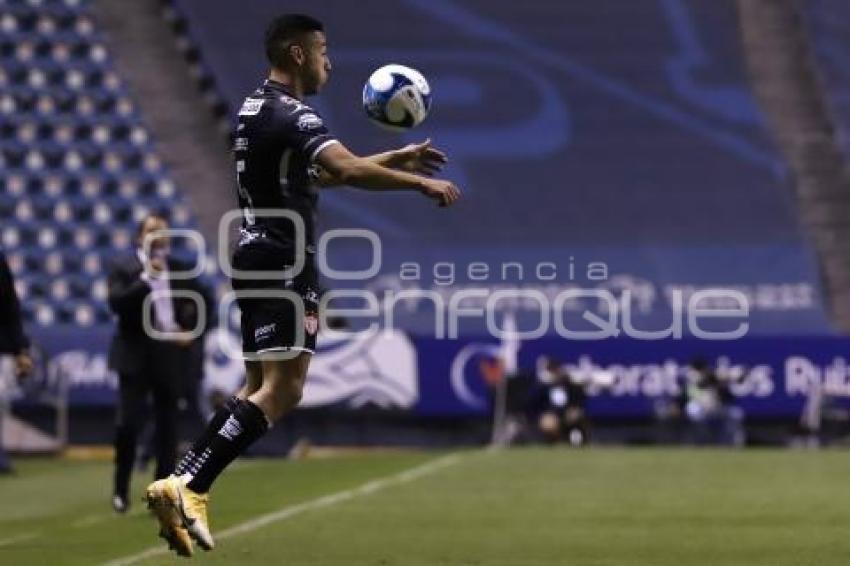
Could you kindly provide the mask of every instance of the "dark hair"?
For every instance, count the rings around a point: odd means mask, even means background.
[[[289,43],[296,39],[302,34],[312,32],[324,32],[324,26],[320,21],[310,16],[299,14],[287,14],[276,17],[268,26],[265,36],[265,52],[271,66],[279,68],[283,65],[285,53]]]
[[[154,211],[147,214],[138,222],[136,232],[137,237],[141,236],[147,222],[152,218],[164,221],[166,224],[170,222],[167,213],[164,211]]]

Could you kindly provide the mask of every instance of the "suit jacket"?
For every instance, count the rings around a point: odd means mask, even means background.
[[[4,254],[0,250],[0,353],[7,354],[18,354],[29,347],[29,341],[23,329],[20,306],[15,290],[13,277]]]
[[[158,360],[159,356],[170,351],[177,355],[183,349],[176,347],[169,349],[167,343],[155,341],[145,333],[143,323],[143,311],[145,298],[151,293],[151,287],[141,278],[143,266],[134,250],[133,253],[120,258],[112,264],[108,278],[108,301],[110,308],[117,317],[117,328],[109,351],[109,366],[120,373],[139,371],[151,360],[168,363],[172,360]],[[188,279],[173,279],[168,282],[171,290],[190,290],[199,293],[203,299],[203,307],[206,313],[206,324],[204,332],[216,324],[216,313],[210,288],[198,278]],[[175,322],[184,330],[194,329],[199,318],[198,306],[192,299],[181,297],[171,297]],[[169,257],[167,264],[170,272],[185,271],[192,267]],[[151,311],[150,320],[156,320]]]

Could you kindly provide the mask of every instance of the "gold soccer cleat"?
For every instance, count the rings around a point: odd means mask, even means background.
[[[167,541],[170,549],[174,550],[178,555],[189,557],[193,556],[193,546],[191,537],[183,523],[182,515],[179,510],[180,502],[179,482],[176,478],[170,477],[152,483],[147,487],[145,498],[149,508],[156,517],[160,525],[159,536]]]
[[[209,498],[209,494],[200,494],[193,491],[189,488],[179,479],[175,477],[175,482],[179,484],[180,504],[179,509],[184,526],[193,539],[206,551],[214,549],[214,542],[208,526],[207,509]]]

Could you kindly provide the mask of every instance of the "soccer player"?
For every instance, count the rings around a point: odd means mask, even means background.
[[[319,289],[315,263],[315,215],[318,196],[316,186],[347,185],[375,191],[398,189],[416,190],[444,207],[452,204],[461,196],[458,188],[448,181],[429,178],[447,159],[427,141],[369,157],[358,157],[332,136],[318,113],[304,102],[306,96],[317,94],[326,83],[331,69],[323,25],[309,16],[289,14],[274,19],[266,31],[265,50],[272,69],[265,83],[245,100],[239,112],[234,150],[236,163],[238,203],[243,213],[241,236],[231,260],[235,270],[270,273],[261,280],[233,276],[234,291],[292,291],[302,298],[301,305],[285,298],[259,300],[238,298],[246,363],[246,384],[215,416],[178,465],[174,475],[150,484],[145,495],[160,524],[160,534],[179,555],[192,555],[192,538],[206,551],[214,547],[207,518],[208,493],[213,482],[226,467],[299,402],[316,339]],[[303,224],[303,238],[296,237],[296,228],[291,218],[271,217],[261,209],[293,212]],[[295,264],[299,256],[304,258],[304,268],[289,281],[274,275]]]

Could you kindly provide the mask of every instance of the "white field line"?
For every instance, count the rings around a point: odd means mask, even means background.
[[[85,528],[102,522],[111,519],[121,520],[121,515],[113,511],[110,513],[101,513],[85,516],[69,524],[73,528]],[[147,509],[139,507],[136,507],[125,513],[126,517],[138,516],[147,513]]]
[[[21,542],[27,541],[35,538],[39,536],[39,533],[23,533],[4,539],[0,539],[0,547],[12,545]]]
[[[363,496],[374,494],[387,488],[407,483],[461,462],[461,455],[451,454],[430,461],[399,473],[372,480],[358,487],[333,493],[297,504],[288,506],[233,526],[216,534],[215,539],[219,541],[261,528],[270,524],[286,520],[305,512],[328,507]],[[135,563],[150,557],[166,554],[168,550],[163,546],[155,546],[138,553],[115,559],[106,563],[105,566],[123,566]]]

